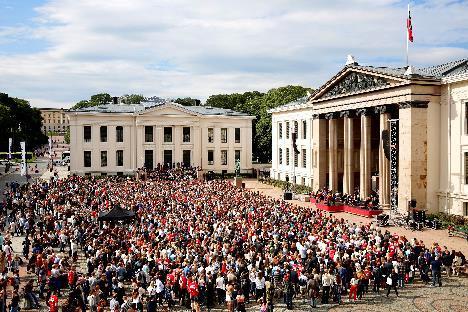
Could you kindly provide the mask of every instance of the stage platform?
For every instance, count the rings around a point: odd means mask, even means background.
[[[380,210],[371,210],[365,209],[361,207],[357,207],[345,205],[339,205],[329,206],[325,204],[321,203],[315,203],[316,208],[325,211],[332,213],[339,212],[344,212],[357,215],[362,216],[369,218],[373,218],[373,217],[382,213],[384,211]]]

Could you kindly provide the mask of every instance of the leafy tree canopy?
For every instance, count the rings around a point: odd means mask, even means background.
[[[0,151],[8,151],[8,139],[13,137],[13,151],[19,151],[19,141],[26,141],[27,150],[29,151],[47,142],[47,137],[41,132],[42,122],[42,118],[39,110],[31,107],[28,101],[22,99],[10,97],[6,94],[0,92]]]
[[[185,97],[187,98],[178,98],[173,102],[186,106],[192,106],[199,105],[201,100],[193,98],[189,97]]]
[[[140,94],[133,94],[127,95],[128,94],[121,96],[120,99],[121,102],[127,104],[139,104],[144,100],[144,96]]]
[[[234,110],[256,116],[254,123],[253,134],[253,159],[257,159],[261,162],[267,162],[271,161],[271,117],[268,110],[288,103],[306,95],[312,89],[299,86],[292,86],[288,86],[272,89],[265,93],[257,92],[259,91],[246,92],[242,94],[237,93],[231,94],[220,94],[211,96],[206,100],[206,105]]]

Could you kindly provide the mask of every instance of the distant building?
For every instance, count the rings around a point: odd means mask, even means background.
[[[468,58],[427,68],[390,68],[359,65],[351,56],[345,67],[310,96],[271,110],[272,118],[272,159],[271,178],[312,186],[314,190],[325,187],[335,191],[350,194],[358,191],[363,200],[372,192],[378,193],[381,206],[397,208],[402,212],[406,212],[410,201],[415,199],[417,208],[424,209],[431,213],[439,212],[468,216]],[[292,132],[297,134],[296,144],[300,154],[293,153]]]
[[[42,131],[45,135],[50,132],[55,132],[61,134],[65,133],[69,125],[68,117],[67,119],[66,114],[66,110],[59,108],[39,108],[42,118]]]
[[[71,172],[82,175],[119,174],[132,174],[139,168],[145,167],[151,169],[159,165],[175,166],[180,165],[200,167],[204,171],[224,172],[231,173],[235,171],[236,160],[240,160],[241,172],[251,171],[252,165],[252,121],[255,117],[230,110],[203,106],[183,106],[179,104],[158,99],[152,99],[152,101],[135,105],[117,104],[109,104],[67,111],[70,122],[70,134]]]

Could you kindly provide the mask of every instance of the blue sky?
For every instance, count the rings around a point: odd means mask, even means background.
[[[296,84],[317,88],[344,66],[346,54],[353,54],[360,64],[379,66],[403,66],[405,59],[405,26],[407,2],[396,0],[336,0],[322,1],[300,0],[197,0],[115,0],[111,1],[79,0],[0,0],[0,78],[1,92],[30,100],[35,107],[69,107],[78,101],[98,92],[108,92],[116,96],[128,93],[139,93],[149,96],[155,95],[169,98],[190,96],[205,99],[212,94],[254,90],[265,91],[271,88],[289,84]],[[468,1],[441,0],[411,1],[411,7],[415,42],[410,47],[410,64],[420,67],[468,57]]]

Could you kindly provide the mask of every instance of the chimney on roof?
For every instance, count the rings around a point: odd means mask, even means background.
[[[115,104],[119,104],[119,99],[120,98],[116,97],[111,98],[113,99],[112,103]]]
[[[346,63],[345,65],[347,66],[358,65],[357,61],[355,60],[354,56],[350,55],[348,55],[347,58]]]

